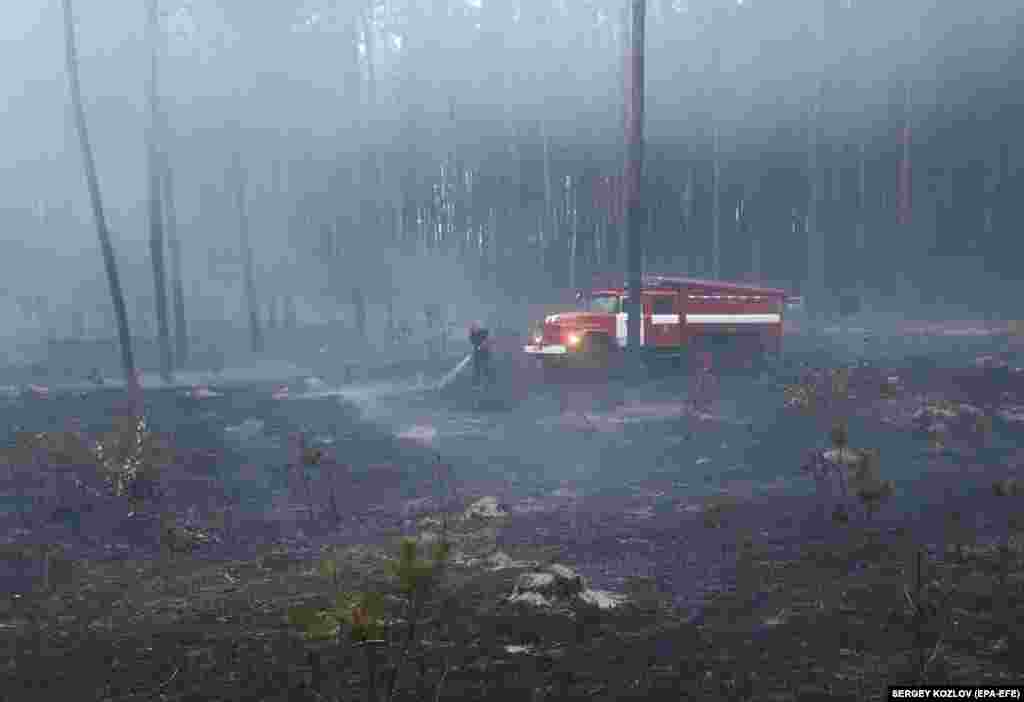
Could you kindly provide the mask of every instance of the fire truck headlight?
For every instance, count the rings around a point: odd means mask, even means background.
[[[567,338],[567,342],[569,346],[577,346],[580,341],[580,336],[575,333],[570,333]]]
[[[538,334],[533,337],[533,339],[534,343],[538,345],[542,344],[543,338],[541,334]]]

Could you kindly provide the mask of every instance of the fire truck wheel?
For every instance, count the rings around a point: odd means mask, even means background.
[[[561,359],[546,357],[541,360],[542,369],[545,371],[551,371],[559,369],[563,366]]]
[[[596,356],[604,357],[612,353],[614,349],[610,336],[603,333],[589,333],[584,335],[582,340],[583,350],[587,353]]]

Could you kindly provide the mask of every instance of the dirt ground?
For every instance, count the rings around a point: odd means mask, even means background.
[[[145,514],[94,525],[91,543],[76,542],[66,527],[9,513],[3,520],[8,563],[0,621],[0,700],[367,699],[366,651],[347,640],[307,642],[287,618],[289,608],[308,601],[326,606],[335,591],[376,591],[385,595],[385,643],[380,671],[385,679],[404,646],[405,601],[387,569],[402,536],[434,532],[441,509],[452,506],[454,555],[399,675],[395,699],[775,699],[883,699],[885,683],[922,679],[973,684],[1022,678],[1024,609],[1018,494],[998,495],[992,484],[1017,478],[1021,446],[1017,413],[1024,386],[1010,363],[891,361],[864,364],[850,373],[849,399],[805,411],[785,407],[786,388],[807,379],[820,356],[809,351],[766,378],[722,377],[715,404],[697,409],[682,402],[689,379],[662,378],[620,393],[531,391],[511,412],[466,411],[465,398],[430,399],[422,393],[376,392],[342,396],[297,387],[295,402],[271,401],[269,387],[255,387],[199,404],[175,395],[151,402],[152,422],[194,451],[216,451],[212,482],[237,486],[221,490],[224,504],[267,501],[258,517],[238,518],[231,529],[202,521],[216,542],[172,557],[150,536],[155,517]],[[851,446],[882,448],[884,474],[896,483],[895,494],[870,516],[834,486],[803,478],[799,467],[808,451],[829,449],[828,430],[837,418],[848,419]],[[292,459],[289,435],[324,436],[323,450],[347,470],[334,477],[342,518],[333,518],[321,500],[285,500],[283,467]],[[536,606],[508,601],[519,575],[548,563],[571,566],[592,589],[626,596],[615,607]],[[83,398],[10,404],[6,411],[32,430],[60,426],[72,415],[102,426],[105,401]],[[496,516],[457,520],[467,505],[490,494],[500,508]],[[316,570],[322,548],[339,546],[337,584]],[[166,505],[183,519],[198,493],[183,490]],[[27,546],[60,545],[44,573]],[[440,490],[437,468],[442,464],[454,471],[455,496]],[[245,494],[244,475],[266,482]]]

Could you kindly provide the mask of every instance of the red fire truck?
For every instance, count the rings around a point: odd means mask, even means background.
[[[749,360],[781,351],[784,308],[790,299],[784,290],[738,283],[667,276],[647,276],[643,279],[641,341],[645,355],[683,360],[698,352],[712,351],[718,357],[738,356]],[[594,288],[589,294],[577,296],[579,311],[549,315],[533,332],[524,352],[542,360],[545,366],[562,366],[585,361],[602,363],[611,359],[627,343],[627,315],[624,310],[625,288],[620,286]]]

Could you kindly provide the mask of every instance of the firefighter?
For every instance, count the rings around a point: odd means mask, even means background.
[[[469,340],[473,348],[472,356],[473,372],[473,387],[480,387],[484,378],[489,382],[493,380],[493,374],[490,364],[490,350],[488,341],[489,331],[475,322],[470,325]]]
[[[696,371],[692,385],[692,404],[697,409],[707,409],[714,403],[717,383],[713,373],[713,354],[709,351],[702,351],[697,353],[697,360]]]

